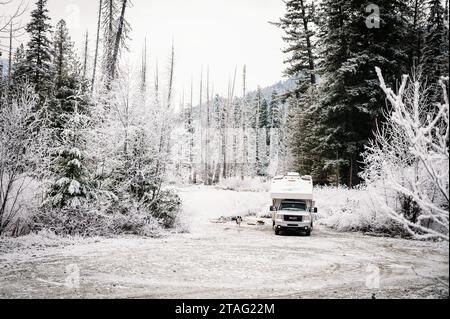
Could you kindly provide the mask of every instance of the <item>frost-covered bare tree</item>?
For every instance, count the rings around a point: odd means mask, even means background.
[[[397,93],[387,86],[383,78],[381,70],[377,68],[378,75],[382,88],[391,106],[391,111],[387,114],[386,123],[376,133],[374,141],[368,146],[365,156],[366,169],[362,175],[372,192],[379,208],[404,227],[413,236],[420,239],[437,237],[449,241],[449,117],[448,78],[441,78],[440,83],[442,91],[443,103],[436,104],[431,107],[428,101],[427,89],[421,86],[419,79],[410,80],[408,76],[404,76],[400,87]]]
[[[1,51],[6,50],[8,51],[8,64],[7,83],[9,88],[11,84],[12,65],[13,55],[13,42],[22,36],[24,27],[19,19],[25,11],[26,7],[22,1],[20,3],[16,3],[12,14],[8,16],[0,15],[0,56],[2,55]],[[0,8],[7,7],[8,5],[12,6],[15,2],[11,0],[9,1],[0,1]],[[2,44],[2,39],[7,40],[7,45]]]
[[[241,111],[241,147],[242,151],[241,156],[241,178],[243,181],[247,170],[248,152],[247,143],[248,145],[248,138],[246,130],[247,126],[246,120],[247,118],[247,100],[246,94],[247,96],[246,85],[246,78],[247,74],[246,67],[244,64],[243,71],[243,79],[242,83],[243,91]]]
[[[24,27],[21,22],[20,18],[24,13],[26,9],[26,6],[23,1],[17,2],[10,0],[5,1],[0,1],[0,10],[3,11],[7,8],[12,7],[12,11],[10,15],[0,14],[0,58],[2,55],[2,51],[8,51],[8,57],[7,86],[9,89],[11,85],[13,61],[13,43],[19,38],[23,35]],[[2,73],[2,66],[0,63],[0,76]],[[3,44],[1,40],[6,40],[7,44]]]
[[[37,114],[34,110],[36,106],[36,96],[32,86],[24,85],[18,92],[11,101],[1,100],[0,115],[0,227],[0,235],[8,230],[14,220],[21,212],[23,208],[23,200],[21,199],[30,181],[30,173],[39,157],[38,137],[36,135],[36,128],[40,126]]]
[[[13,0],[1,0],[0,3],[0,8],[4,9],[5,8],[9,6],[15,5],[15,7],[12,11],[12,14],[8,15],[2,13],[0,16],[0,33],[6,32],[8,35],[10,31],[10,27],[13,22],[14,25],[14,21],[25,13],[26,9],[26,5],[25,5],[24,1],[19,1],[15,3],[15,1]]]
[[[97,21],[97,32],[96,36],[95,49],[93,67],[93,72],[91,86],[91,91],[93,92],[95,87],[96,75],[98,60],[99,52],[100,36],[102,21],[102,16],[103,0],[99,0],[98,20]]]
[[[158,76],[158,71],[156,71],[155,88],[155,95],[157,102],[156,106],[159,110],[161,115],[160,122],[160,130],[159,153],[162,159],[158,166],[158,172],[164,174],[166,170],[167,158],[170,152],[170,132],[172,128],[171,119],[173,112],[173,108],[174,82],[175,52],[174,43],[172,41],[172,46],[169,61],[167,72],[167,91],[162,101],[159,97],[160,87]]]

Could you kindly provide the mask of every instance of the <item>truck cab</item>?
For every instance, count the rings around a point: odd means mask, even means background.
[[[270,209],[272,213],[273,227],[276,235],[280,235],[282,231],[294,231],[303,232],[308,236],[310,236],[314,226],[314,214],[318,212],[313,199],[313,185],[311,176],[301,176],[295,173],[290,173],[286,175],[277,177],[273,180],[271,188],[272,205]]]

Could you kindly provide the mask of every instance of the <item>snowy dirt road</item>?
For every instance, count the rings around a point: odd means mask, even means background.
[[[265,226],[251,226],[246,223],[239,229],[234,223],[219,224],[209,223],[210,218],[242,214],[247,211],[260,210],[267,206],[267,194],[225,191],[211,189],[191,188],[181,192],[185,205],[185,219],[193,226],[190,234],[176,234],[157,239],[146,239],[130,237],[113,239],[81,240],[74,245],[59,245],[38,250],[7,251],[0,252],[0,298],[373,298],[448,298],[449,284],[448,244],[410,241],[399,239],[371,237],[353,233],[338,233],[322,227],[315,228],[312,237],[292,236],[275,237],[268,222]]]

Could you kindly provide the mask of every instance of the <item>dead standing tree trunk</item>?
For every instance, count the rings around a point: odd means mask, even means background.
[[[202,169],[203,165],[203,142],[202,115],[203,95],[203,66],[201,67],[200,82],[200,86],[199,107],[199,123],[200,143],[200,158],[201,164],[200,166]],[[195,169],[194,172],[194,185],[197,181],[197,169]],[[191,113],[192,115],[193,117],[193,113]]]
[[[188,124],[189,142],[189,165],[190,169],[189,176],[189,182],[195,184],[196,184],[197,181],[196,174],[194,167],[194,132],[195,134],[193,123],[193,94],[194,88],[193,79],[191,79],[190,105],[189,112]]]
[[[161,158],[158,162],[157,167],[157,172],[161,174],[165,173],[167,161],[166,155],[170,152],[170,136],[168,136],[170,130],[168,128],[168,115],[170,111],[172,103],[173,89],[174,70],[175,56],[175,51],[173,41],[172,43],[171,56],[169,66],[169,73],[168,88],[167,103],[163,112],[161,131],[160,136],[160,140],[159,151]],[[158,95],[159,93],[159,84],[157,79],[155,86],[157,99],[159,101]]]
[[[241,178],[243,181],[245,177],[245,173],[247,169],[248,153],[247,143],[248,143],[247,137],[246,126],[247,115],[246,104],[246,66],[244,66],[243,69],[243,97],[241,109],[241,122],[242,144],[242,148],[241,171]]]
[[[88,48],[89,36],[88,32],[86,32],[85,39],[84,55],[83,62],[83,79],[86,79],[87,68],[88,52]]]
[[[12,52],[13,30],[13,22],[11,21],[10,25],[9,44],[9,48],[8,73],[8,88],[10,88],[11,84],[12,66]]]
[[[230,116],[233,105],[235,87],[237,71],[237,66],[234,72],[233,82],[229,83],[228,94],[228,100],[224,107],[224,120],[223,135],[224,133],[223,140],[223,178],[225,179],[228,177],[230,168],[228,166],[228,157],[229,157],[227,153],[228,135],[230,131],[231,126],[230,125]]]
[[[109,81],[111,81],[115,79],[117,75],[117,68],[118,60],[120,49],[120,43],[124,33],[125,27],[125,16],[127,4],[128,0],[123,0],[122,3],[121,15],[120,15],[118,27],[116,37],[115,36],[114,48],[111,63],[111,70],[109,76]]]
[[[208,66],[207,73],[207,85],[206,89],[207,97],[206,112],[206,116],[205,149],[204,170],[204,183],[207,185],[211,184],[210,183],[210,162],[209,158],[210,154],[209,155],[210,147],[210,83],[209,72],[209,68]]]
[[[100,36],[101,24],[102,12],[103,0],[99,0],[99,7],[98,20],[97,31],[96,44],[93,69],[93,74],[91,86],[91,92],[95,91],[94,90],[95,83],[96,77],[96,72],[98,60],[99,46]]]

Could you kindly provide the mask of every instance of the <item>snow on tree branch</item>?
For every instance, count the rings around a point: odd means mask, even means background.
[[[407,75],[403,77],[398,93],[387,87],[380,69],[375,68],[380,81],[380,86],[386,95],[391,107],[384,126],[376,132],[374,141],[368,146],[364,157],[367,167],[362,176],[379,200],[382,210],[399,223],[403,224],[408,231],[417,238],[425,238],[436,237],[449,240],[449,150],[448,146],[449,136],[449,123],[448,78],[441,78],[440,83],[442,91],[442,102],[434,104],[429,103],[427,97],[427,88],[423,88],[420,81],[415,79],[411,80]],[[411,206],[405,207],[405,201],[413,204],[415,213],[411,215]],[[384,189],[384,195],[380,197],[379,189]]]

